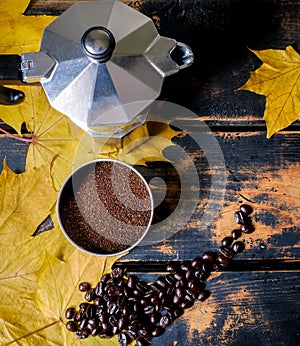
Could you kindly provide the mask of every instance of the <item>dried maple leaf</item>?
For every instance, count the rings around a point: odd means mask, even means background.
[[[251,51],[264,63],[258,69],[251,73],[249,80],[238,90],[249,90],[258,94],[262,94],[266,96],[266,107],[264,116],[267,126],[267,137],[269,138],[278,131],[285,128],[295,121],[300,118],[300,55],[290,46],[283,50],[279,50],[271,49],[259,51],[255,50]]]
[[[51,188],[51,181],[48,172],[49,166],[42,166],[36,169],[28,170],[26,173],[18,174],[13,173],[6,164],[6,160],[3,161],[3,170],[0,176],[0,240],[3,234],[11,234],[13,238],[9,239],[13,244],[18,241],[23,237],[27,237],[31,234],[26,232],[29,229],[34,230],[45,218],[45,213],[49,213],[55,202],[56,197]]]
[[[0,300],[1,317],[0,322],[0,341],[1,345],[11,345],[15,344],[40,346],[45,345],[45,339],[48,345],[95,345],[99,344],[99,340],[95,338],[90,338],[84,341],[77,339],[74,333],[68,332],[65,327],[65,319],[64,315],[66,308],[73,305],[77,307],[79,303],[83,300],[83,295],[78,289],[78,284],[83,281],[97,282],[104,272],[108,272],[116,257],[112,257],[101,259],[95,256],[88,255],[76,249],[66,260],[61,260],[45,251],[44,259],[40,268],[36,272],[36,282],[39,288],[33,293],[30,291],[20,291],[17,285],[5,286],[1,281]],[[116,339],[112,339],[103,341],[102,345],[117,345]]]

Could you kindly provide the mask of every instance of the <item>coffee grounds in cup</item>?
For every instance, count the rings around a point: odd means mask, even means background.
[[[66,185],[67,197],[63,196],[64,190],[62,194],[60,212],[60,217],[62,225],[69,238],[80,247],[88,251],[99,254],[108,254],[117,253],[126,250],[139,241],[145,232],[151,220],[151,199],[149,191],[143,180],[136,172],[126,165],[113,161],[98,161],[90,164],[77,171]]]

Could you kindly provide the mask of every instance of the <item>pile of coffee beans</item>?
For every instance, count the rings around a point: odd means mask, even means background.
[[[79,290],[85,293],[85,301],[80,304],[77,310],[73,307],[68,308],[65,315],[68,320],[66,327],[70,332],[75,332],[78,338],[86,338],[90,335],[102,338],[109,338],[118,333],[118,341],[120,346],[127,346],[135,339],[137,346],[151,345],[151,338],[160,336],[170,324],[183,314],[185,309],[192,307],[196,301],[203,301],[210,296],[210,292],[205,289],[205,283],[211,272],[220,270],[228,265],[233,257],[245,249],[244,242],[236,240],[244,233],[250,233],[255,230],[249,217],[253,209],[248,205],[243,204],[234,215],[235,220],[241,227],[232,231],[230,236],[224,238],[218,251],[209,251],[187,263],[170,264],[166,266],[167,275],[159,277],[152,283],[147,283],[132,275],[126,277],[124,271],[118,267],[114,269],[108,274],[103,275],[95,287],[86,282],[80,283]]]

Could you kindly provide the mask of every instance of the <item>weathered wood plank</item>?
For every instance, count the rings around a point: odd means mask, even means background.
[[[263,133],[219,133],[217,138],[225,159],[227,176],[227,185],[224,199],[213,201],[215,209],[219,210],[214,216],[212,211],[207,217],[212,222],[204,225],[201,220],[207,204],[209,195],[214,189],[211,184],[212,175],[219,173],[220,168],[218,164],[208,167],[204,153],[196,149],[194,143],[190,142],[189,138],[182,138],[178,140],[187,152],[191,154],[200,179],[199,206],[191,217],[190,221],[169,239],[164,240],[164,227],[152,230],[156,233],[154,238],[158,239],[161,231],[161,242],[157,242],[150,246],[137,247],[125,259],[161,260],[190,259],[210,249],[216,249],[222,238],[238,225],[234,224],[233,215],[234,211],[238,209],[240,203],[251,203],[255,211],[253,218],[256,228],[255,232],[243,238],[246,243],[247,250],[242,254],[242,258],[299,258],[300,254],[299,229],[300,193],[299,185],[300,181],[300,170],[299,133],[277,135],[268,141]],[[175,187],[174,193],[180,189],[175,181],[179,178],[172,174],[172,169],[164,167],[155,169],[157,176],[161,171],[161,177]],[[171,147],[164,153],[176,163],[176,152]],[[176,218],[172,219],[173,204],[169,218],[170,223],[167,227],[176,228]],[[151,176],[151,167],[142,172],[149,180]],[[190,210],[183,209],[180,217],[186,217],[190,214]],[[216,179],[216,189],[222,186],[223,182]],[[174,204],[174,199],[170,198],[167,203]]]

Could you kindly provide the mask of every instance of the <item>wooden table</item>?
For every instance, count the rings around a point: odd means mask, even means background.
[[[259,49],[275,48],[280,50],[291,44],[300,54],[300,1],[282,0],[254,1],[218,0],[214,1],[202,0],[165,1],[161,0],[143,0],[127,3],[153,18],[161,34],[189,44],[195,53],[195,62],[191,67],[166,79],[160,99],[179,104],[191,110],[206,122],[223,153],[226,167],[226,190],[222,199],[216,197],[215,204],[217,212],[210,215],[211,221],[207,226],[200,223],[213,188],[222,188],[222,180],[212,187],[212,180],[220,168],[216,162],[208,166],[205,157],[205,152],[192,141],[192,137],[199,132],[196,121],[184,122],[188,134],[174,139],[192,158],[200,179],[199,205],[182,229],[171,237],[147,246],[139,246],[132,251],[119,263],[147,280],[153,280],[164,271],[166,262],[190,260],[208,250],[216,250],[223,237],[230,234],[230,230],[236,227],[232,215],[242,202],[251,204],[255,210],[253,219],[256,229],[254,233],[245,236],[246,251],[239,255],[227,269],[213,274],[206,284],[212,295],[207,301],[197,303],[169,328],[164,335],[153,340],[153,345],[179,346],[210,345],[300,345],[300,188],[300,121],[270,139],[266,139],[266,129],[263,117],[265,98],[246,91],[235,91],[248,79],[250,71],[258,67],[261,62],[246,48]],[[169,192],[165,207],[175,206],[178,199],[178,175],[172,164],[177,160],[171,148],[166,154],[171,160],[171,164],[154,163],[141,170],[148,180],[155,176],[162,177],[168,186]],[[9,166],[18,172],[23,171],[27,146],[0,135],[0,160],[6,155]],[[72,0],[58,1],[32,0],[26,15],[52,14],[57,15],[72,4]],[[183,217],[191,211],[183,211]]]

